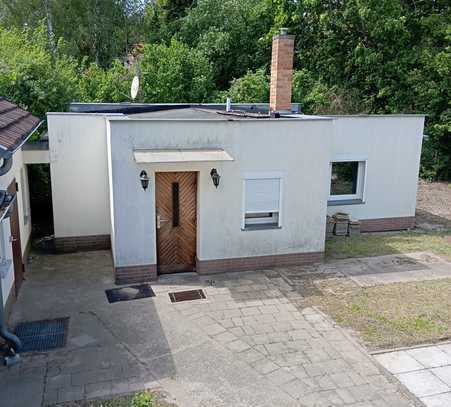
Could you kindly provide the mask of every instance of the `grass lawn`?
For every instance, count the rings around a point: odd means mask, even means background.
[[[319,289],[307,298],[308,304],[318,306],[341,325],[358,333],[365,344],[370,350],[407,346],[451,338],[451,279],[407,283],[389,284],[365,288],[360,287],[348,278],[316,280],[314,284]],[[362,235],[358,237],[337,237],[326,242],[326,259],[330,260],[354,257],[364,257],[420,251],[428,251],[447,257],[451,260],[451,229],[440,232],[406,232]]]
[[[163,401],[159,396],[147,391],[146,391],[124,396],[120,396],[105,400],[78,401],[59,404],[54,407],[177,407],[173,404],[169,404]]]
[[[315,282],[322,293],[310,297],[308,302],[319,307],[343,327],[349,328],[358,333],[365,344],[370,350],[391,348],[438,341],[451,338],[451,279],[435,280],[411,283],[389,284],[365,288],[361,288],[348,279],[339,279],[335,280],[324,280]]]
[[[439,232],[415,232],[411,231],[392,233],[366,234],[354,237],[335,237],[326,242],[326,259],[330,260],[335,259],[340,259],[352,257],[364,257],[420,251],[428,251],[451,258],[451,229]]]

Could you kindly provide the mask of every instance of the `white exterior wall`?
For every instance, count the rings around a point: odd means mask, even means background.
[[[110,224],[109,209],[106,134],[105,115],[66,113],[49,113],[47,117],[48,125],[52,195],[55,237],[69,237],[110,234]]]
[[[21,242],[22,255],[24,255],[31,233],[31,224],[28,182],[26,167],[23,163],[23,154],[22,150],[17,150],[13,156],[13,165],[9,172],[0,177],[0,189],[6,190],[14,178],[18,184],[19,190],[17,194],[18,212]],[[14,273],[13,264],[12,262],[4,278],[2,278],[2,288],[3,302],[5,304],[13,287],[14,281]],[[12,246],[9,240],[11,235],[10,222],[9,217],[1,222],[0,233],[3,233],[5,245],[5,257],[12,260]],[[23,217],[26,212],[28,214],[27,218]],[[21,177],[21,169],[23,169],[23,177]],[[25,202],[23,198],[25,196]]]
[[[330,162],[340,158],[349,157],[351,161],[366,159],[367,163],[365,182],[364,203],[351,205],[333,206],[328,206],[328,215],[338,212],[344,212],[359,220],[398,217],[409,217],[415,215],[416,199],[424,122],[424,116],[367,116],[361,117],[349,116],[335,117]],[[330,180],[328,186],[330,188]]]
[[[244,120],[240,121],[152,120],[110,120],[112,192],[112,208],[114,223],[114,254],[116,267],[156,263],[155,190],[154,174],[158,171],[198,171],[198,219],[197,256],[201,260],[280,254],[323,251],[329,170],[329,160],[332,131],[332,120],[303,121],[279,120],[272,121]],[[244,172],[283,172],[282,229],[241,231],[243,194],[242,181]],[[160,165],[149,164],[141,165],[136,164],[133,157],[133,148],[224,148],[236,161],[228,162],[164,164]],[[151,180],[148,190],[143,192],[138,176],[142,169],[146,170]],[[209,172],[214,166],[222,176],[218,190],[213,186]]]

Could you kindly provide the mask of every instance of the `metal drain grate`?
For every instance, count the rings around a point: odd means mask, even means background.
[[[18,324],[15,330],[15,334],[19,337],[22,343],[22,347],[21,352],[40,351],[46,351],[66,346],[69,317],[57,319],[26,322]]]
[[[193,290],[169,293],[169,295],[171,302],[192,301],[192,300],[205,299],[206,297],[202,289],[196,289],[198,290]]]
[[[106,295],[109,303],[113,303],[121,301],[126,301],[144,298],[153,297],[156,295],[149,284],[140,284],[131,286],[105,290]]]

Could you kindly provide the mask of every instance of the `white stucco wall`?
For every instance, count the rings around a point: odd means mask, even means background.
[[[14,178],[18,184],[18,190],[17,197],[22,256],[24,254],[31,235],[31,219],[29,211],[30,205],[29,200],[28,177],[26,167],[23,163],[23,154],[22,150],[18,150],[13,156],[13,165],[8,173],[0,177],[0,189],[6,190]],[[4,278],[2,278],[2,290],[3,302],[5,303],[13,287],[14,281],[14,273],[13,264],[12,262]],[[6,258],[12,259],[12,246],[9,240],[11,234],[10,223],[9,219],[4,219],[1,224],[0,233],[3,233],[5,245]],[[27,220],[24,217],[24,213],[28,214]],[[21,177],[21,169],[23,169],[23,177]],[[25,196],[25,203],[23,198]]]
[[[93,114],[59,113],[47,113],[49,144],[52,194],[55,237],[68,237],[110,234],[107,157],[105,116]]]
[[[367,160],[365,186],[364,203],[355,205],[328,206],[328,214],[332,215],[337,212],[346,212],[356,219],[373,219],[395,217],[407,217],[415,215],[417,185],[424,123],[424,116],[402,116],[344,116],[335,118],[330,160],[346,157]]]
[[[198,236],[197,257],[202,260],[264,255],[322,251],[324,247],[324,234],[328,185],[330,148],[332,133],[332,122],[328,120],[306,121],[250,121],[140,120],[111,120],[111,161],[113,206],[115,237],[115,266],[124,266],[156,263],[155,230],[155,192],[154,173],[160,171],[198,171]],[[241,231],[242,209],[242,177],[245,172],[280,172],[284,173],[282,207],[283,224],[281,229],[252,231]],[[133,148],[209,148],[223,148],[236,159],[232,162],[197,163],[154,165],[150,164],[138,165],[133,158]],[[139,181],[139,173],[144,168],[151,178],[149,189],[144,193]],[[210,169],[216,167],[222,178],[218,190],[213,186],[210,176]]]
[[[198,231],[197,254],[201,260],[316,251],[323,251],[325,214],[343,211],[358,219],[414,216],[424,118],[416,116],[335,117],[331,120],[260,121],[256,120],[228,121],[182,120],[134,120],[116,115],[60,113],[48,115],[52,188],[56,237],[112,234],[112,248],[116,266],[156,264],[154,192],[154,176],[157,171],[198,171]],[[244,172],[283,172],[282,229],[262,231],[242,231],[242,179]],[[329,162],[346,157],[366,160],[365,202],[358,205],[326,206],[330,185]],[[133,148],[201,148],[222,147],[236,159],[232,162],[198,163],[155,165],[137,165],[133,158]],[[139,181],[139,171],[146,169],[151,180],[149,189],[144,193]],[[216,190],[211,182],[210,171],[214,166],[222,176],[220,187]]]

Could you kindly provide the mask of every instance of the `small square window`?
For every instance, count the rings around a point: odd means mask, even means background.
[[[366,168],[366,161],[353,161],[339,160],[330,163],[331,170],[330,191],[328,205],[352,204],[359,204],[363,203],[364,197],[364,188]]]
[[[357,190],[358,171],[359,163],[355,161],[351,162],[333,162],[332,165],[331,186],[330,191],[330,195],[352,195],[356,194]]]
[[[280,206],[281,182],[281,178],[259,178],[255,179],[244,179],[244,210],[243,229],[263,229],[267,228],[280,227]]]

